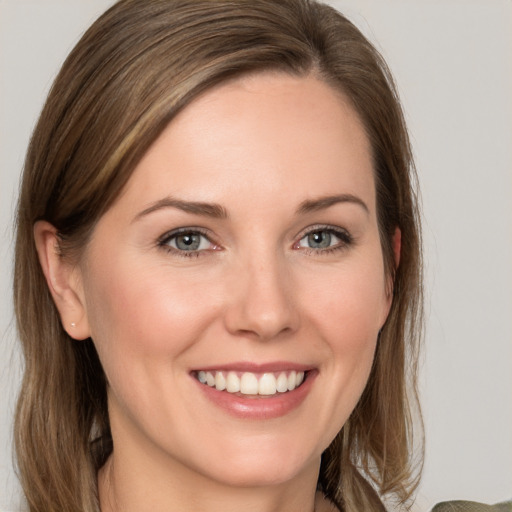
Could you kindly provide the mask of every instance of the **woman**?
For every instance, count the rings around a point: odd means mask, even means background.
[[[15,277],[16,314],[27,364],[15,424],[19,472],[30,511],[229,510],[383,510],[383,498],[406,504],[417,481],[412,460],[411,404],[415,403],[415,374],[421,310],[420,229],[413,191],[414,174],[407,133],[391,77],[378,53],[352,24],[334,10],[316,2],[124,0],[116,4],[90,28],[68,58],[54,84],[30,144],[19,203]]]

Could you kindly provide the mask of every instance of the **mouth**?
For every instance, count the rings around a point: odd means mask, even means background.
[[[283,361],[276,361],[263,364],[255,364],[251,362],[240,362],[194,369],[190,373],[206,400],[235,417],[244,420],[267,420],[286,416],[299,408],[311,391],[319,372],[317,368],[300,364]]]
[[[307,378],[309,372],[292,370],[286,371],[256,373],[247,371],[242,372],[222,370],[201,370],[192,372],[192,375],[202,384],[220,391],[240,396],[251,397],[269,397],[280,395],[293,391],[301,386]]]

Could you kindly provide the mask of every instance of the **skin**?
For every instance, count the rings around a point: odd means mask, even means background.
[[[369,143],[357,114],[342,95],[313,76],[299,77],[267,72],[238,79],[204,93],[176,117],[142,159],[117,202],[101,217],[79,264],[72,265],[57,257],[55,229],[44,221],[36,224],[35,233],[41,262],[66,329],[77,341],[92,336],[109,382],[108,397],[115,451],[98,476],[102,511],[304,511],[332,509],[315,491],[321,454],[344,424],[364,389],[373,360],[378,331],[385,322],[391,302],[377,226],[375,191]],[[205,397],[190,370],[242,361],[259,362],[285,361],[312,366],[317,373],[306,399],[289,414],[268,420],[248,419],[232,416]],[[207,236],[191,257],[161,242],[163,235],[177,228],[200,228]],[[155,204],[167,198],[216,204],[227,214],[222,218],[169,206],[155,208]],[[340,232],[327,250],[309,246],[308,232],[325,233],[331,228]],[[341,195],[348,200],[318,203],[307,211],[299,210],[305,201]]]

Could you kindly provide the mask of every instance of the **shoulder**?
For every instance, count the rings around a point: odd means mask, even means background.
[[[489,505],[471,501],[448,501],[437,504],[430,512],[512,512],[512,501],[503,502],[493,505]]]

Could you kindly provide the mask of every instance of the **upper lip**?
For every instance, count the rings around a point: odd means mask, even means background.
[[[244,361],[241,362],[223,363],[212,365],[197,367],[192,371],[232,371],[258,373],[271,373],[285,371],[301,371],[305,372],[314,369],[313,365],[302,364],[284,361],[277,361],[265,363],[259,363]]]

